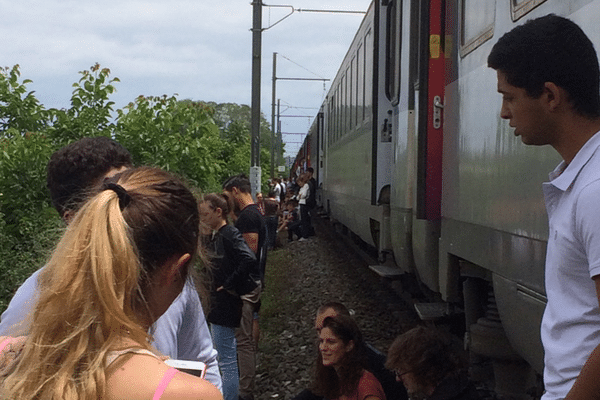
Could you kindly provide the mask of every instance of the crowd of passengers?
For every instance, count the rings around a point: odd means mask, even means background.
[[[48,262],[21,285],[0,319],[0,399],[205,399],[250,400],[254,398],[260,298],[263,287],[267,248],[275,246],[270,236],[284,229],[301,240],[314,234],[310,223],[312,171],[302,172],[291,185],[274,178],[274,191],[256,204],[251,194],[249,180],[242,174],[224,181],[222,193],[205,194],[199,200],[181,180],[166,171],[150,167],[134,167],[130,153],[114,140],[104,137],[81,139],[54,153],[48,163],[47,182],[52,202],[67,226]],[[472,399],[473,387],[465,377],[464,366],[449,337],[436,330],[421,327],[401,335],[389,349],[388,359],[368,346],[350,312],[340,303],[328,303],[318,309],[315,326],[319,341],[313,386],[299,394],[296,399],[353,399],[362,400],[407,399],[407,389],[412,399]],[[181,360],[200,363],[180,365]]]

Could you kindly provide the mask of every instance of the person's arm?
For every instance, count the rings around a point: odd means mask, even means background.
[[[194,361],[201,361],[207,365],[206,379],[221,390],[222,386],[221,377],[218,368],[217,353],[213,346],[210,334],[202,308],[198,294],[192,282],[188,280],[182,292],[171,305],[167,311],[156,321],[153,327],[154,347],[164,355],[176,359]]]
[[[209,330],[198,294],[192,283],[188,281],[186,293],[188,298],[184,312],[182,325],[179,330],[177,343],[178,349],[178,358],[183,360],[200,361],[207,365],[207,369],[205,379],[210,382],[222,391],[222,381],[217,360],[218,352],[213,348],[212,338]]]
[[[564,400],[581,400],[600,399],[600,343],[593,351],[583,367],[573,386]],[[600,274],[591,278],[594,280],[598,299],[600,306]]]
[[[0,318],[0,335],[16,335],[27,334],[29,330],[27,324],[32,322],[28,320],[31,316],[32,311],[37,300],[37,278],[42,268],[30,276],[19,288],[11,300],[7,308]]]
[[[234,269],[223,284],[224,289],[237,292],[242,295],[247,293],[240,293],[236,288],[241,288],[254,268],[257,262],[255,254],[250,248],[242,236],[237,229],[233,228],[232,227],[225,238],[225,248],[230,254],[234,263]]]

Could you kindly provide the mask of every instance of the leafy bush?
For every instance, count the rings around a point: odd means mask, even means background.
[[[176,173],[202,191],[219,191],[222,183],[226,177],[248,170],[250,162],[250,116],[249,107],[229,103],[222,105],[185,100],[180,102],[174,97],[141,96],[122,109],[114,110],[110,97],[119,78],[110,78],[110,70],[97,64],[88,71],[80,71],[81,78],[74,85],[70,109],[45,109],[27,88],[28,80],[20,81],[19,67],[0,68],[0,275],[0,313],[5,308],[17,287],[35,270],[43,265],[50,250],[61,232],[63,224],[51,204],[46,187],[46,165],[52,153],[69,143],[88,136],[108,136],[114,138],[131,151],[135,165],[154,165]],[[268,171],[269,158],[266,145],[261,154],[263,170]],[[270,142],[270,132],[263,132],[267,146]],[[263,128],[269,126],[263,118]],[[215,123],[216,108],[219,112]]]

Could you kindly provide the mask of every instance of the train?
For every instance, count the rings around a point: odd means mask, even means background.
[[[500,116],[501,97],[497,92],[496,72],[487,67],[487,57],[498,38],[526,20],[553,13],[574,20],[600,49],[600,0],[373,0],[363,20],[298,153],[294,167],[313,166],[322,212],[378,253],[379,263],[371,268],[386,278],[407,282],[415,281],[427,294],[427,301],[415,305],[423,319],[435,319],[442,315],[459,315],[464,322],[464,338],[474,360],[489,360],[497,392],[521,397],[539,383],[544,364],[539,328],[546,301],[544,270],[548,223],[541,185],[561,159],[552,148],[525,146]]]

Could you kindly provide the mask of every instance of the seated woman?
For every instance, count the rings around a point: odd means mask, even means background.
[[[182,290],[187,279],[191,279],[188,272],[198,253],[199,229],[198,205],[194,197],[181,181],[164,171],[152,168],[143,167],[128,170],[104,182],[99,192],[89,199],[72,220],[39,278],[40,294],[33,312],[29,336],[20,338],[0,338],[0,398],[7,399],[61,398],[66,399],[203,399],[222,400],[221,392],[206,380],[170,368],[150,345],[149,328],[165,311]]]
[[[345,315],[340,315],[333,317],[326,317],[323,322],[323,327],[319,334],[319,353],[316,368],[315,381],[313,389],[314,393],[328,399],[335,400],[385,400],[386,398],[380,383],[369,371],[365,370],[364,349],[364,343],[360,331],[352,318]]]
[[[465,368],[466,364],[465,360],[452,337],[438,329],[420,326],[410,330],[396,338],[388,351],[386,367],[395,371],[397,380],[403,382],[411,399],[438,400],[459,400],[478,399],[482,398],[474,386],[468,379]]]
[[[238,400],[239,379],[236,348],[235,329],[239,327],[242,314],[242,300],[240,296],[250,293],[259,285],[250,278],[251,271],[256,275],[260,273],[254,252],[249,247],[239,231],[233,226],[227,224],[227,218],[230,207],[224,195],[211,193],[204,196],[203,200],[200,204],[201,221],[209,227],[214,232],[209,243],[208,254],[212,262],[211,296],[210,311],[206,317],[210,325],[214,345],[219,354],[218,360],[223,382],[223,392],[225,400]]]

